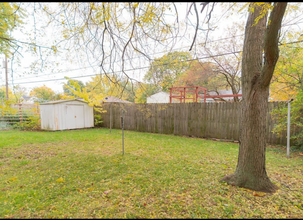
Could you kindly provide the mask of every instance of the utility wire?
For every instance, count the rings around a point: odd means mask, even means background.
[[[81,68],[74,69],[61,71],[56,73],[51,73],[39,75],[27,77],[23,77],[22,80],[25,79],[30,79],[40,77],[52,75],[75,71],[88,68],[92,68],[98,66],[99,66],[99,64],[95,64],[97,65],[83,67]],[[215,40],[208,41],[208,43],[210,43],[225,40],[233,38],[238,37],[244,36],[244,34],[240,34],[242,35],[236,35],[232,37],[228,37]],[[188,48],[188,46],[184,46],[182,47],[176,48],[172,51],[178,51],[185,48]],[[153,55],[167,53],[167,51],[161,51],[153,54],[150,55]],[[133,58],[131,58],[132,61],[134,59],[138,59],[143,57],[141,56]],[[115,61],[114,63],[118,63],[122,61],[120,59],[119,61]],[[200,43],[197,45],[204,45],[204,43]],[[19,73],[17,72],[15,71],[15,73]],[[128,59],[125,60],[131,60]],[[84,75],[83,77],[85,77]]]
[[[52,73],[52,75],[57,74],[59,74],[67,72],[71,72],[79,70],[88,68],[92,68],[99,65],[100,64],[96,64],[96,65],[84,67],[83,68],[79,68],[70,70],[66,70],[55,73]],[[214,40],[211,40],[207,42],[209,43],[216,42],[225,40],[230,39],[237,37],[240,37],[245,35],[243,34],[239,34],[241,35],[236,35],[231,37],[227,37]],[[25,79],[30,79],[39,77],[48,76],[51,74],[50,73],[46,74],[45,74],[22,78]],[[284,25],[281,27],[296,25],[302,23],[303,23],[303,20],[302,22],[298,22]],[[188,48],[188,46],[182,46],[184,47],[180,47],[173,50],[174,51],[186,48]],[[163,51],[159,52],[152,54],[153,55],[167,53],[167,51]],[[289,44],[298,43],[302,41],[298,41],[296,42],[291,42],[287,44]],[[132,60],[134,59],[138,59],[142,57],[143,56],[139,57],[132,58]],[[200,43],[196,45],[203,45],[206,43]],[[117,63],[122,61],[114,61],[117,62]],[[15,71],[15,73],[19,73],[17,72]],[[84,75],[83,77],[85,77]]]
[[[186,62],[194,60],[205,59],[220,56],[228,55],[241,52],[242,51],[238,51],[236,52],[230,53],[220,54],[213,56],[208,57],[196,58],[191,60],[187,60],[181,61],[179,62]],[[60,79],[55,79],[43,80],[31,82],[19,82],[21,83],[16,82],[14,83],[21,84],[25,84],[43,82],[53,81],[62,80],[67,80],[64,78],[58,78]],[[70,70],[67,70],[56,73],[54,74],[59,74],[67,72],[71,72],[79,70],[88,68],[92,68],[96,66],[99,66],[99,64],[96,64],[96,65],[79,68]],[[233,38],[238,37],[244,36],[244,34],[240,34],[235,36],[222,38],[210,41],[207,42],[210,43],[225,40]],[[68,77],[72,79],[88,77],[92,76],[96,76],[98,74],[91,74],[89,75],[82,76]],[[34,78],[46,76],[48,76],[51,74],[42,74],[44,75],[40,75],[29,77],[28,77],[21,79],[21,80]],[[131,71],[149,68],[149,66],[147,67],[141,67],[134,69],[130,69],[124,71],[126,71]],[[303,42],[303,41],[294,41],[296,42],[291,42],[283,44],[283,45],[287,44],[291,44]],[[172,51],[183,49],[189,47],[187,46],[182,46],[184,47],[177,48]],[[168,53],[165,51],[160,51],[162,52],[158,52],[151,55],[154,55],[164,53]],[[119,73],[124,72],[122,71],[118,71],[114,72],[110,72],[113,73]],[[285,25],[286,26],[296,25],[298,23],[293,24]],[[130,58],[133,59],[142,58],[140,57],[136,57],[134,58]],[[197,45],[204,45],[204,43],[201,43]],[[165,63],[167,64],[161,64],[163,65],[167,65],[170,63]],[[117,62],[121,62],[119,61],[114,61]],[[303,23],[303,22],[299,22],[299,23]]]
[[[178,62],[190,62],[190,61],[206,59],[216,57],[230,55],[237,53],[241,53],[243,51],[234,51],[236,52],[232,52],[220,54],[215,55],[191,59],[180,61]],[[43,82],[56,81],[62,80],[66,80],[66,78],[56,78],[58,79],[53,79],[37,81],[27,82],[22,82],[18,83],[17,81],[17,84],[27,84]],[[81,78],[95,76],[99,75],[97,74],[92,74],[83,76],[68,77],[72,79]],[[146,67],[141,67],[124,70],[125,71],[133,71],[137,70],[146,69],[150,67],[151,66],[144,66]],[[303,39],[302,41],[299,41],[289,42],[282,45],[290,44],[299,43],[303,42]],[[123,72],[121,69],[120,71],[111,72],[107,72],[110,74],[121,73]],[[163,64],[153,65],[156,66],[162,66],[171,64],[169,63],[165,63]],[[66,72],[68,72],[67,70]]]
[[[236,53],[240,53],[243,51],[234,51],[236,52],[232,52],[221,54],[210,56],[203,57],[191,59],[180,61],[178,62],[188,62],[196,60],[206,59],[216,57],[228,55],[231,55]],[[129,71],[131,71],[145,69],[149,68],[151,66],[144,66],[146,67],[141,67],[124,70],[117,71],[113,72],[108,72],[108,74],[113,74]],[[62,80],[66,80],[66,78],[60,78],[56,79],[52,79],[39,81],[27,82],[22,82],[17,84],[24,84],[35,83],[42,82],[53,81]],[[80,76],[72,77],[68,77],[72,79],[78,78],[81,78],[93,76],[95,76],[98,74],[89,74],[91,75]],[[166,63],[162,64],[154,65],[155,66],[161,66],[168,65],[171,63]]]

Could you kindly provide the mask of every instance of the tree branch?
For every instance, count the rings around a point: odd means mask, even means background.
[[[198,12],[196,6],[196,4],[194,3],[192,3],[194,7],[196,16],[197,23],[196,26],[194,38],[191,46],[189,50],[190,51],[191,51],[196,39],[197,34],[198,30],[199,22],[199,17]],[[203,7],[201,12],[202,12],[204,8],[205,6],[204,4],[204,7]]]
[[[279,40],[279,33],[281,26],[282,21],[285,11],[287,4],[287,2],[276,2],[275,4],[274,2],[274,7],[270,15],[269,22],[265,33],[264,50],[265,62],[262,68],[261,73],[260,79],[261,81],[261,86],[265,87],[269,86],[274,70],[277,61],[279,57],[279,50],[278,46]]]

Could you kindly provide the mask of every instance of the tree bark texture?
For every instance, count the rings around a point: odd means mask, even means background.
[[[229,184],[258,191],[269,192],[274,192],[279,188],[271,182],[267,174],[265,166],[266,138],[266,120],[269,92],[269,86],[279,54],[278,45],[279,32],[287,3],[274,3],[274,7],[270,13],[269,22],[267,20],[267,14],[264,16],[255,24],[255,19],[260,16],[262,10],[262,6],[251,3],[250,7],[254,9],[250,11],[245,30],[245,36],[243,49],[242,68],[242,103],[239,148],[238,163],[235,173],[224,177],[221,181],[225,181]]]

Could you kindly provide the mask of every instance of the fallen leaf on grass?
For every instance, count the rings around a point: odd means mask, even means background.
[[[114,189],[110,189],[110,190],[105,191],[102,193],[107,194],[113,190]]]
[[[65,181],[64,178],[61,177],[56,180],[58,182],[64,182]]]
[[[15,177],[13,177],[8,180],[12,182],[17,180],[19,178]]]
[[[258,192],[253,192],[253,195],[256,196],[262,197],[266,195],[266,193],[259,192],[257,193]]]
[[[303,153],[300,152],[299,154],[303,156]]]

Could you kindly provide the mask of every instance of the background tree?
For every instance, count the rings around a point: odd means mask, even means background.
[[[0,91],[0,99],[3,100],[7,97],[6,96],[5,91],[1,90]]]
[[[85,87],[86,87],[88,92],[93,96],[95,94],[102,94],[104,97],[111,96],[117,97],[121,99],[130,101],[134,101],[134,97],[135,93],[132,89],[133,89],[133,85],[128,81],[126,77],[122,78],[117,78],[117,76],[113,75],[109,75],[102,74],[104,75],[97,75],[94,77],[92,77],[90,81],[86,83]],[[105,100],[101,100],[99,101],[103,101]]]
[[[291,115],[290,119],[291,129],[291,134],[290,138],[291,142],[291,146],[295,149],[300,149],[298,150],[303,151],[303,116],[302,118],[303,110],[303,89],[302,89],[298,91],[298,92],[294,99],[294,100],[291,104]],[[278,109],[273,110],[272,115],[271,113],[272,116],[277,122],[274,127],[273,132],[281,136],[286,134],[287,130],[287,120],[286,120],[288,112],[288,106],[286,103],[285,106]]]
[[[293,149],[298,149],[303,151],[303,127],[302,114],[303,110],[302,106],[303,100],[303,79],[302,58],[303,54],[302,41],[302,36],[300,32],[297,38],[295,33],[288,33],[283,41],[282,40],[280,46],[281,52],[273,77],[270,87],[270,95],[273,100],[277,101],[295,99],[291,104],[291,116],[290,120],[291,128],[291,145]],[[273,110],[271,115],[277,122],[274,127],[273,132],[281,136],[285,136],[287,129],[287,117],[288,107],[286,103],[283,107]]]
[[[205,88],[209,91],[214,91],[218,93],[218,90],[222,89],[226,89],[228,86],[225,79],[221,75],[216,72],[216,65],[210,62],[201,62],[197,60],[192,60],[194,61],[191,61],[188,69],[182,74],[178,77],[175,84],[181,86],[200,86]]]
[[[139,83],[141,84],[137,86],[136,92],[135,103],[146,103],[147,101],[147,97],[148,97],[160,91],[158,87],[154,84],[143,83]]]
[[[93,66],[97,66],[101,68],[93,68],[99,73],[109,76],[113,73],[121,73],[132,83],[138,81],[128,74],[127,69],[135,69],[137,63],[141,62],[148,62],[154,58],[149,55],[151,51],[156,52],[157,45],[165,45],[168,51],[172,48],[176,41],[176,39],[169,37],[178,32],[179,25],[177,20],[169,22],[165,13],[174,10],[174,3],[164,3],[152,2],[142,3],[138,2],[120,3],[103,3],[99,2],[87,3],[77,3],[58,3],[55,8],[51,5],[41,3],[40,7],[46,14],[53,25],[58,27],[56,30],[58,36],[62,35],[62,39],[57,42],[56,47],[61,47],[69,51],[67,59],[72,61],[79,60],[86,61]],[[144,58],[138,60],[138,55]],[[76,53],[76,57],[71,55]]]
[[[69,79],[68,79],[67,83],[63,85],[63,90],[65,95],[70,96],[74,96],[74,95],[73,91],[76,89],[71,85],[77,85],[78,87],[79,85],[81,92],[84,87],[85,86],[83,82],[79,80]],[[75,83],[76,82],[78,83]]]
[[[0,2],[0,27],[1,25],[0,32],[0,53],[4,54],[7,57],[11,56],[15,53],[14,48],[16,48],[16,44],[13,39],[11,35],[12,31],[21,24],[22,24],[22,20],[25,15],[23,10],[20,7],[20,2],[19,4],[15,3],[4,2]],[[8,97],[13,97],[9,95]],[[6,90],[4,90],[5,92],[6,94]],[[13,101],[16,102],[16,100]]]
[[[182,74],[189,69],[189,61],[187,60],[191,59],[191,56],[189,52],[181,52],[177,51],[175,52],[171,52],[161,57],[156,59],[152,62],[148,71],[144,77],[144,79],[147,83],[151,83],[158,86],[163,91],[169,91],[169,88],[173,86],[178,86],[176,85],[175,85],[177,78]]]
[[[303,49],[299,43],[289,44],[284,44],[280,46],[281,54],[277,63],[277,66],[275,70],[270,88],[270,95],[273,100],[280,101],[284,100],[284,101],[292,99],[290,98],[295,98],[299,91],[303,89],[303,62],[302,58],[303,54]],[[300,43],[300,38],[298,40]]]
[[[210,42],[204,47],[199,48],[199,53],[206,53],[210,57],[209,59],[214,65],[213,70],[219,75],[221,75],[221,79],[226,83],[226,89],[231,89],[232,94],[239,94],[241,87],[241,64],[242,54],[241,50],[243,45],[243,37],[242,33],[243,28],[242,28],[241,24],[234,23],[232,26],[226,28],[223,35],[224,41],[218,42],[219,41]],[[234,97],[234,101],[237,102],[239,101],[239,97]],[[216,56],[219,54],[223,54],[223,56]]]
[[[0,89],[0,93],[3,94],[3,98],[7,99],[6,98],[6,87],[4,86],[3,85]],[[8,90],[9,97],[13,97],[13,93],[11,89],[9,87]]]
[[[10,98],[10,103],[14,104],[19,103],[20,98],[25,95],[27,94],[26,89],[27,88],[22,87],[19,85],[18,85],[14,87],[12,91],[10,88],[8,88],[9,98],[10,96],[9,100]],[[0,94],[2,94],[5,96],[3,98],[1,95],[0,96],[0,100],[1,98],[3,99],[5,97],[6,100],[6,88],[7,87],[3,86],[0,89]]]
[[[44,85],[45,86],[37,87],[35,88],[30,91],[30,95],[31,97],[35,97],[39,103],[43,103],[45,102],[52,101],[60,99],[60,96],[56,95],[56,93],[50,88]]]
[[[17,85],[15,86],[14,86],[13,90],[14,94],[13,96],[17,104],[18,102],[19,104],[19,100],[20,100],[22,96],[26,96],[27,95],[26,88],[24,87],[19,86],[21,85]]]
[[[14,41],[11,36],[11,31],[19,25],[22,24],[22,18],[25,16],[24,12],[25,11],[20,8],[20,2],[18,5],[17,3],[1,2],[0,5],[0,22],[1,26],[0,31],[0,52],[6,55],[7,56],[11,55],[13,52],[9,50],[15,47],[15,45]]]

